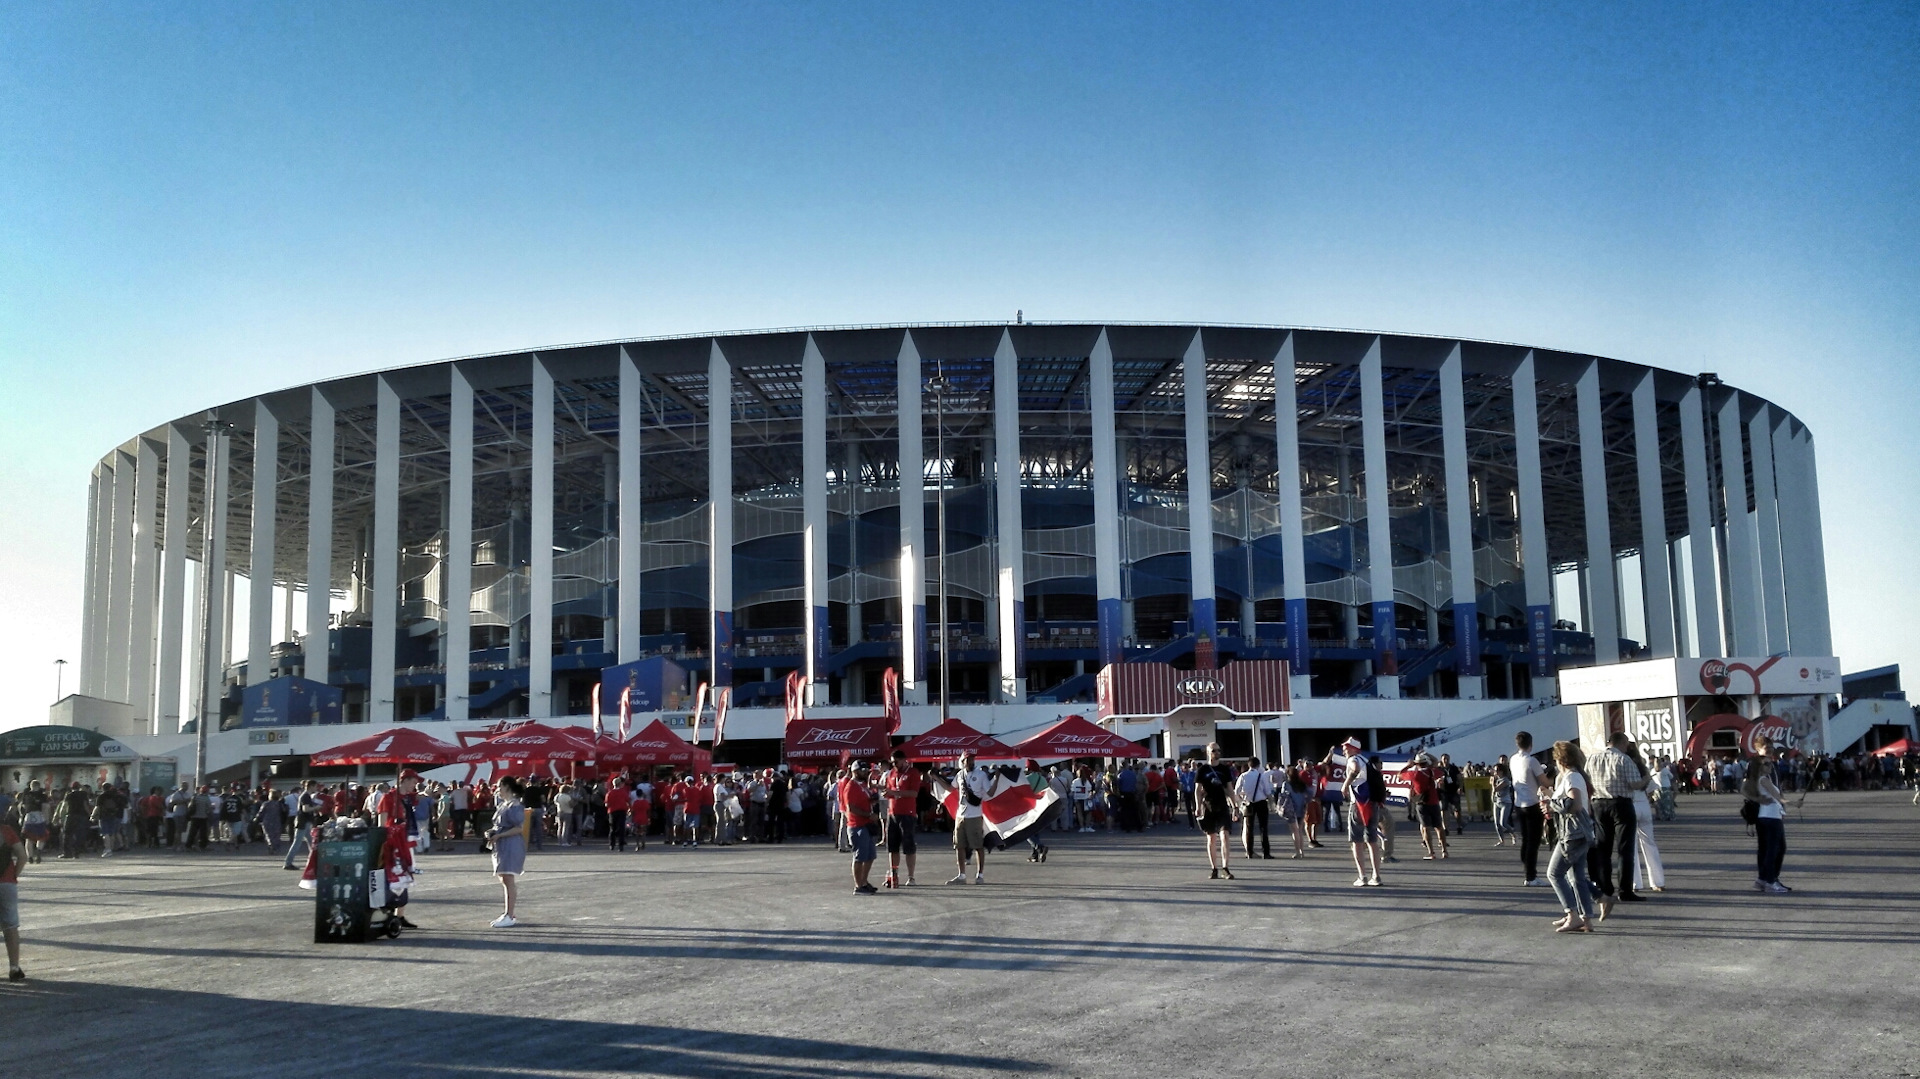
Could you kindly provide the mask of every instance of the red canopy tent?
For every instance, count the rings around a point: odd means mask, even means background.
[[[888,721],[884,716],[850,719],[798,718],[787,724],[784,737],[784,756],[789,761],[837,761],[844,756],[850,759],[871,759],[887,756],[890,744]]]
[[[1077,715],[1072,715],[1015,745],[1013,751],[1018,757],[1038,759],[1057,759],[1091,757],[1137,758],[1147,755],[1136,743],[1102,728]]]
[[[591,734],[577,735],[566,730],[537,723],[525,723],[471,746],[459,753],[454,763],[471,763],[492,762],[511,766],[543,764],[558,761],[583,763],[594,758],[596,750]]]
[[[712,753],[707,749],[688,743],[657,718],[622,744],[626,764],[633,766],[654,766],[665,765],[700,771],[710,770],[712,766]]]
[[[1018,755],[1013,749],[994,737],[983,733],[957,719],[950,717],[930,730],[911,738],[896,748],[895,752],[905,752],[909,761],[931,761],[950,760],[967,751],[972,751],[978,758],[993,759],[1015,759]]]
[[[1908,752],[1911,744],[1908,738],[1902,737],[1871,752],[1873,756],[1903,755]]]
[[[435,738],[412,728],[401,727],[381,732],[311,755],[309,765],[321,767],[376,764],[408,765],[436,767],[452,763],[462,752],[459,746]]]

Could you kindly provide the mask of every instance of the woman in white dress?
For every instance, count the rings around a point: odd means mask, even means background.
[[[1636,818],[1635,833],[1637,852],[1635,873],[1637,890],[1664,891],[1665,881],[1663,864],[1652,827],[1654,818],[1653,807],[1647,790],[1633,790],[1632,798]],[[1640,766],[1643,775],[1651,775],[1637,745],[1629,740],[1624,747],[1629,756]]]

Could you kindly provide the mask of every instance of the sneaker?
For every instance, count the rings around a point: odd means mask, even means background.
[[[984,873],[976,873],[973,879],[973,883],[976,885],[984,885],[985,883]]]
[[[967,880],[967,876],[963,871],[946,882],[950,885],[954,885],[965,884]]]
[[[1753,883],[1754,890],[1762,892],[1768,891],[1767,883],[1757,879]]]
[[[877,894],[878,889],[870,884],[866,884],[856,887],[854,890],[855,894],[866,895]]]
[[[1380,879],[1376,876],[1367,880],[1367,886],[1372,887],[1382,887],[1383,885]]]
[[[1548,883],[1537,878],[1529,879],[1523,881],[1523,886],[1530,887],[1546,887]]]
[[[917,881],[913,876],[906,877],[905,886],[917,886]]]
[[[1776,881],[1777,882],[1768,882],[1766,890],[1769,894],[1786,894],[1792,891],[1792,889]]]
[[[519,923],[511,915],[503,914],[490,923],[493,928],[509,928],[517,926]]]
[[[1390,864],[1398,864],[1399,858],[1389,855],[1385,860]]]
[[[9,970],[8,977],[8,982],[22,982],[26,980],[26,976],[21,968],[14,967]]]
[[[1353,887],[1363,887],[1367,886],[1367,881],[1365,877],[1358,877],[1353,883]]]

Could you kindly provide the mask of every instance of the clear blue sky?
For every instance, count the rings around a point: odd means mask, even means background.
[[[1920,313],[1920,5],[1572,5],[562,4],[47,4],[0,2],[0,677],[0,727],[44,721],[55,658],[77,659],[86,472],[103,452],[141,429],[210,404],[328,375],[460,354],[618,336],[796,324],[1010,317],[1294,322],[1526,341],[1692,371],[1709,370],[1796,411],[1818,438],[1837,647],[1848,669],[1920,658],[1920,594],[1913,568],[1920,488],[1913,437]]]

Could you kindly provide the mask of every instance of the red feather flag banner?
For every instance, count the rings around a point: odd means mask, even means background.
[[[789,727],[803,718],[802,694],[804,683],[803,675],[796,669],[788,674],[785,684],[785,724]]]
[[[887,725],[887,732],[889,736],[897,734],[901,726],[901,717],[899,683],[898,675],[894,668],[888,666],[883,673],[882,688],[884,717]]]
[[[632,718],[632,686],[622,687],[619,702],[619,738],[623,743],[628,739],[630,726]]]
[[[715,722],[713,746],[717,748],[720,744],[724,737],[724,728],[730,705],[732,686],[719,688],[715,694]]]
[[[602,687],[596,683],[590,695],[591,699],[590,711],[591,721],[591,729],[596,740],[604,735],[602,716]]]
[[[702,716],[705,708],[709,690],[708,683],[700,682],[697,687],[694,706],[690,716],[690,742],[698,743]]]

